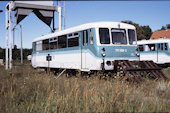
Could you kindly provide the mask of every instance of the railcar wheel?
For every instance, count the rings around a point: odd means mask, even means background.
[[[69,77],[77,76],[77,71],[75,70],[68,69],[70,70],[66,70],[66,75],[67,79]]]
[[[72,76],[72,74],[71,70],[66,70],[66,77],[68,78]]]
[[[88,72],[83,72],[82,70],[81,75],[82,78],[86,78],[86,79],[92,76],[90,74],[92,73]]]

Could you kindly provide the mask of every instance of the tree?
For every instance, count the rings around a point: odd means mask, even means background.
[[[1,48],[0,49],[0,59],[5,59],[5,49]]]
[[[150,27],[148,26],[142,26],[142,27],[144,31],[144,35],[146,40],[150,39],[151,35],[152,35],[152,31]]]
[[[16,45],[14,45],[14,49],[12,49],[12,54],[13,52],[12,57],[12,59],[15,60],[20,60],[21,59],[20,50],[21,49],[18,49]],[[28,55],[31,55],[32,53],[32,49],[23,49],[23,59],[26,60]],[[5,61],[5,49],[0,47],[0,59],[4,59]]]
[[[170,24],[166,24],[166,26],[162,26],[161,30],[163,30],[170,29]]]
[[[164,26],[162,26],[161,30],[165,30],[167,28]]]
[[[166,25],[167,29],[170,29],[170,24],[168,24]]]
[[[124,21],[121,21],[121,22],[130,24],[135,26],[136,27],[137,37],[138,40],[147,39],[148,40],[152,34],[152,31],[150,27],[148,26],[150,25],[146,26],[141,26],[138,24],[131,21],[126,21],[128,20]]]

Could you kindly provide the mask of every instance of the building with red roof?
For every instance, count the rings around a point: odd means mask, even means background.
[[[170,40],[170,29],[166,29],[168,30],[162,30],[156,31],[151,35],[150,39],[154,39],[165,38],[169,38]]]

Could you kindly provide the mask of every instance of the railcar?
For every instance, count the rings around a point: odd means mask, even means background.
[[[170,39],[155,39],[151,40],[145,40],[137,41],[138,47],[139,45],[140,59],[142,61],[151,60],[158,64],[163,65],[170,66]]]
[[[136,34],[135,27],[131,25],[123,23],[115,22],[97,22],[95,23],[89,23],[65,30],[40,37],[35,39],[33,42],[32,65],[34,67],[48,67],[48,61],[46,61],[46,57],[49,53],[52,57],[52,61],[50,63],[50,68],[59,68],[74,69],[78,69],[82,71],[98,70],[102,69],[101,65],[103,62],[103,56],[105,60],[105,70],[113,70],[113,68],[112,61],[117,60],[139,60],[139,58],[136,53],[136,47],[137,49],[136,40]]]
[[[144,62],[141,64],[136,63],[139,59],[139,54],[137,50],[138,46],[137,45],[137,41],[136,30],[134,26],[129,24],[118,22],[95,22],[81,25],[57,32],[42,36],[33,40],[32,65],[35,68],[39,67],[42,68],[46,68],[48,67],[56,70],[60,69],[71,70],[79,70],[82,72],[94,72],[99,71],[106,72],[110,71],[119,72],[123,71],[125,76],[127,71],[132,74],[135,79],[137,75],[142,76],[137,72],[147,70],[158,70],[157,74],[164,76],[158,67],[155,67],[155,64],[151,63],[152,66],[148,66],[148,62]],[[50,56],[50,62],[47,57],[47,56]],[[156,76],[155,74],[154,72],[154,76]],[[150,61],[149,64],[150,65]]]

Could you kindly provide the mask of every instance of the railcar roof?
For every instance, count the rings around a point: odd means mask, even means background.
[[[102,29],[102,27],[115,28],[123,28],[134,29],[136,28],[132,25],[124,23],[118,22],[92,22],[94,23],[89,23],[81,25],[74,27],[68,29],[53,33],[39,37],[33,40],[33,42],[46,39],[51,38],[53,37],[62,35],[74,32],[76,32],[87,29],[93,28],[97,28],[101,27]]]
[[[170,43],[170,39],[153,39],[151,40],[143,40],[137,41],[138,46],[139,45],[148,44],[161,43]]]

